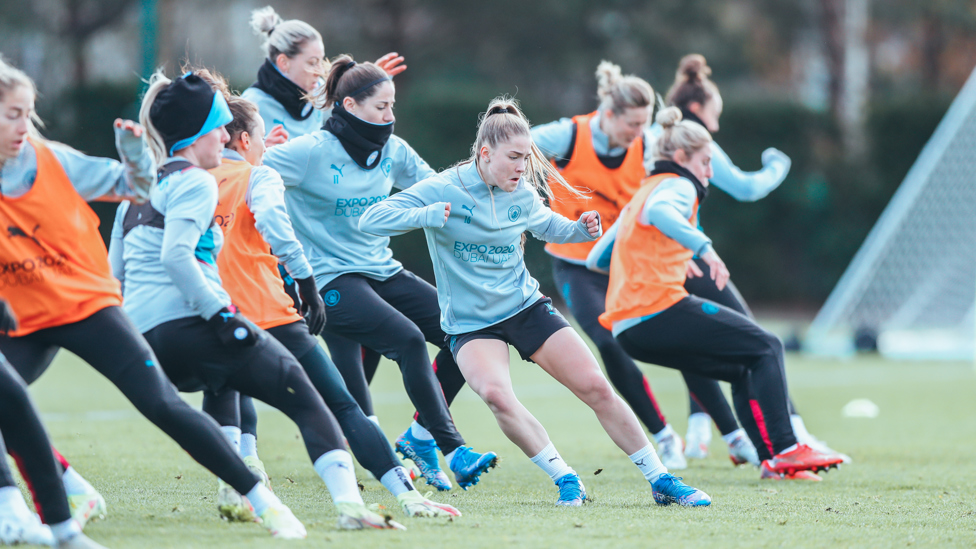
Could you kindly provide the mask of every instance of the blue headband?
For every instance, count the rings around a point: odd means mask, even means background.
[[[233,116],[225,99],[222,93],[215,93],[213,102],[209,113],[202,127],[196,134],[191,137],[183,139],[175,143],[169,150],[169,155],[172,156],[175,152],[186,148],[192,145],[202,136],[218,128],[226,125],[233,121]]]

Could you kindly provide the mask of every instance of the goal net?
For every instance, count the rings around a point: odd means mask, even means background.
[[[876,334],[878,349],[883,355],[894,358],[925,359],[973,359],[976,339],[974,312],[976,305],[976,74],[974,70],[956,98],[811,325],[805,341],[805,349],[816,354],[848,354],[854,350],[854,334],[858,332]]]

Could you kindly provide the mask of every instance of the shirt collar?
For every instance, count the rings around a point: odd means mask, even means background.
[[[626,153],[626,148],[618,147],[609,150],[609,137],[600,127],[601,114],[599,112],[590,119],[590,127],[592,138],[592,142],[593,148],[597,155],[602,156],[619,156]]]
[[[245,161],[245,158],[239,153],[235,150],[230,148],[225,148],[222,154],[222,158],[230,160],[241,161]]]

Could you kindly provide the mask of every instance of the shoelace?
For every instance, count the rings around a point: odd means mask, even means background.
[[[665,485],[661,487],[660,491],[664,492],[673,497],[680,498],[694,494],[696,489],[684,484],[682,481],[684,477],[676,477],[670,474],[666,474],[658,479],[658,482],[664,483]]]
[[[472,452],[469,448],[462,446],[456,450],[455,456],[450,464],[452,470],[458,470],[462,470],[470,465],[468,457]],[[458,462],[460,467],[456,469],[453,466],[454,462]]]
[[[557,483],[559,490],[561,501],[571,501],[577,499],[582,499],[582,490],[581,492],[578,476],[569,474],[561,477]]]

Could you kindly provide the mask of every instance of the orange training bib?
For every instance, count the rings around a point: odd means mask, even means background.
[[[575,188],[588,193],[589,197],[577,198],[559,184],[552,185],[553,198],[550,204],[553,211],[573,220],[578,219],[584,212],[594,210],[599,212],[604,229],[609,228],[616,220],[622,207],[627,204],[639,187],[646,171],[643,164],[644,144],[642,139],[635,140],[627,150],[622,164],[616,169],[607,168],[600,160],[593,148],[590,121],[597,114],[580,115],[573,118],[576,128],[576,139],[570,160],[560,171],[564,178]],[[584,262],[595,242],[559,244],[552,243],[546,244],[546,251],[555,256]]]
[[[673,174],[659,174],[646,179],[621,216],[611,258],[610,277],[606,303],[606,312],[599,317],[600,324],[611,330],[613,322],[658,313],[670,307],[688,295],[684,287],[686,276],[686,264],[694,254],[656,228],[639,222],[639,217],[650,194],[662,180],[679,176]],[[695,226],[697,218],[698,203],[697,198],[689,222]]]
[[[111,273],[106,249],[98,229],[100,223],[98,217],[76,191],[53,152],[40,140],[28,139],[36,152],[37,172],[32,188],[20,198],[4,197],[0,202],[0,228],[5,234],[0,237],[0,295],[9,302],[20,326],[11,336],[18,337],[43,329],[78,322],[107,307],[122,305],[120,285]]]
[[[271,328],[299,321],[301,317],[294,307],[292,300],[284,291],[276,257],[270,253],[270,248],[255,226],[255,219],[246,202],[246,197],[252,166],[245,161],[223,159],[220,166],[209,171],[218,181],[219,198],[214,220],[222,229],[224,236],[224,245],[216,260],[223,285],[234,303],[246,317],[263,329]]]

